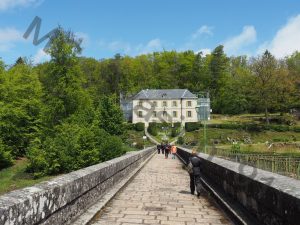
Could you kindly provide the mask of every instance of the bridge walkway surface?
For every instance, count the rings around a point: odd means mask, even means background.
[[[191,195],[189,189],[189,177],[187,173],[182,167],[182,163],[177,159],[164,159],[163,154],[156,154],[135,176],[106,206],[94,218],[89,224],[92,225],[123,225],[146,224],[165,224],[176,225],[217,224],[233,224],[219,207],[205,193],[198,198],[196,195]]]

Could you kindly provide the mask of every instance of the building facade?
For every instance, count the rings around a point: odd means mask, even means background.
[[[146,126],[151,122],[163,122],[174,123],[179,122],[183,124],[186,122],[196,122],[198,121],[196,109],[197,103],[197,96],[193,94],[187,89],[149,89],[141,91],[133,97],[132,102],[132,123],[144,122]]]

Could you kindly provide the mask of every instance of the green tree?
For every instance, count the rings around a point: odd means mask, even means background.
[[[37,75],[30,66],[21,64],[13,67],[10,70],[0,74],[0,135],[4,143],[12,148],[12,154],[15,156],[23,156],[31,140],[36,136],[40,126],[40,118],[42,107],[41,97],[42,93],[41,86]]]
[[[101,100],[98,110],[100,125],[99,123],[100,128],[104,129],[107,132],[112,135],[122,135],[124,131],[125,127],[124,126],[124,120],[123,113],[119,106],[116,102],[116,98],[112,96],[113,97],[104,96]]]
[[[25,64],[25,60],[21,57],[19,57],[16,61],[15,65],[24,65]]]
[[[0,140],[0,170],[7,167],[11,166],[13,164],[13,160],[9,149],[8,149],[6,145],[3,144],[2,140]]]
[[[51,59],[47,66],[43,71],[45,73],[42,80],[44,89],[45,90],[44,101],[47,106],[43,114],[44,120],[48,127],[52,127],[61,123],[65,119],[83,110],[87,110],[92,108],[92,101],[87,91],[83,87],[84,80],[82,72],[79,66],[77,55],[81,53],[81,40],[76,38],[74,34],[69,31],[65,31],[61,28],[59,28],[50,40],[50,46],[47,52],[51,57]]]
[[[278,64],[274,56],[270,52],[266,50],[262,56],[259,56],[253,60],[252,67],[253,73],[254,71],[255,79],[253,85],[253,90],[252,94],[255,96],[255,100],[258,108],[264,109],[266,121],[267,124],[269,124],[269,109],[273,108],[276,103],[276,99],[275,95],[278,88],[279,82],[278,76],[276,76],[276,71],[278,67]]]
[[[300,108],[300,52],[296,51],[295,53],[290,56],[286,58],[287,68],[288,66],[288,72],[290,76],[290,80],[292,81],[292,85],[295,87],[295,91],[293,95],[293,104],[290,106],[296,108]]]
[[[226,88],[228,80],[229,72],[229,60],[225,53],[224,52],[223,47],[221,44],[220,46],[216,47],[211,54],[210,66],[211,76],[211,80],[209,86],[210,91],[212,100],[212,105],[213,109],[217,112],[220,112],[224,104],[221,100],[222,99],[222,95],[226,92]]]
[[[253,77],[249,68],[247,64],[247,60],[246,56],[240,56],[236,57],[230,57],[230,73],[225,84],[221,89],[225,90],[219,98],[220,98],[219,102],[222,102],[222,106],[220,110],[221,113],[230,114],[238,114],[247,112],[250,110],[249,105],[250,98],[249,93],[250,92],[249,88],[252,81]]]

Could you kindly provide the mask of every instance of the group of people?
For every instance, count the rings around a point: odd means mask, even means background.
[[[196,149],[193,149],[192,152],[191,157],[188,159],[187,170],[189,174],[190,178],[190,187],[191,193],[193,196],[196,190],[196,192],[198,197],[200,196],[202,188],[201,179],[201,171],[200,167],[201,161],[199,157],[197,157],[197,153]],[[177,148],[175,145],[171,145],[168,143],[162,143],[158,145],[157,146],[157,153],[161,155],[161,153],[165,155],[165,159],[167,159],[169,154],[171,153],[172,155],[172,159],[175,159],[175,156],[177,152]]]
[[[175,156],[177,152],[177,147],[175,145],[171,145],[168,143],[162,143],[158,145],[157,146],[157,153],[159,154],[161,153],[165,155],[165,159],[168,159],[169,154],[172,154],[172,159],[175,159]]]

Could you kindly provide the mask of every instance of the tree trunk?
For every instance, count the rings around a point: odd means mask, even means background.
[[[269,126],[269,115],[268,110],[269,109],[265,108],[265,116],[266,122]]]

